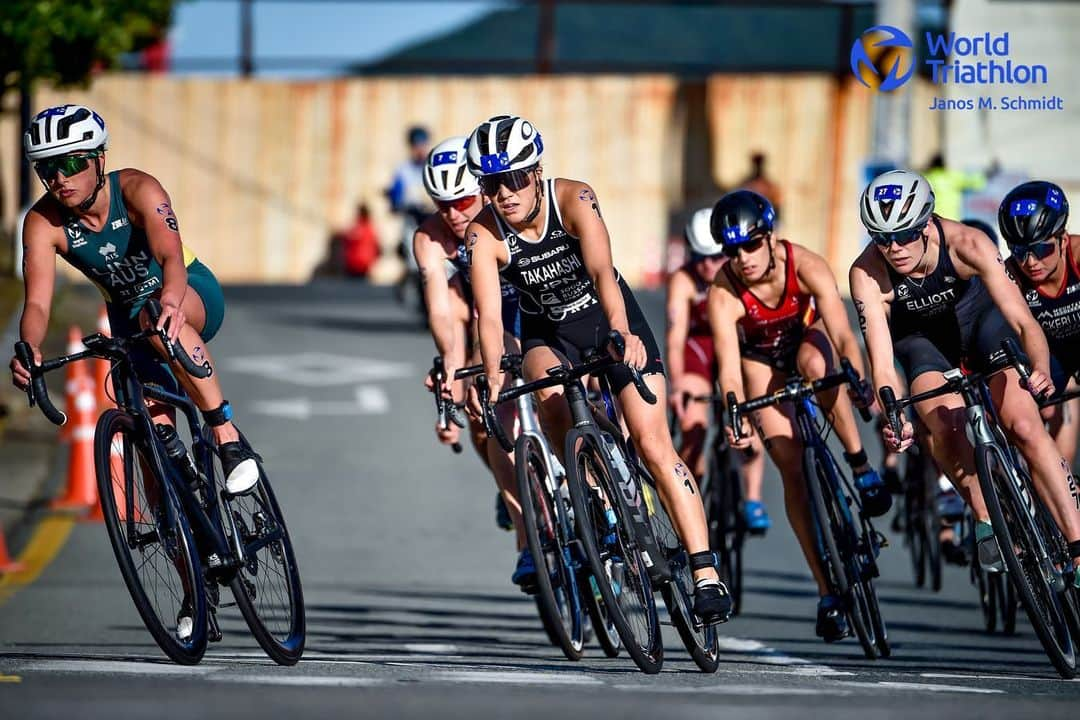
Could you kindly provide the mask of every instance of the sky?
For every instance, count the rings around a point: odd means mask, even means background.
[[[263,76],[307,77],[334,74],[337,68],[354,62],[374,60],[414,41],[454,29],[508,2],[497,0],[403,2],[363,2],[307,0],[265,2],[254,0],[254,48],[257,74]],[[178,73],[231,74],[236,72],[240,43],[239,3],[234,0],[184,0],[175,4],[174,23],[171,33],[174,71]],[[260,70],[260,57],[265,62]]]

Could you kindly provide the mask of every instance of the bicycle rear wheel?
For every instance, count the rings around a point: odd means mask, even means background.
[[[590,620],[597,641],[606,656],[610,658],[616,657],[620,654],[621,639],[600,594],[599,588],[594,577],[586,570],[579,570],[578,579],[579,593]]]
[[[260,461],[259,467],[260,477],[256,488],[250,493],[224,500],[223,505],[231,514],[244,549],[243,563],[230,585],[238,607],[257,642],[271,659],[281,665],[295,665],[303,654],[306,637],[305,610],[300,576],[283,515]]]
[[[693,575],[689,565],[689,555],[679,539],[672,522],[661,502],[657,491],[646,483],[642,489],[651,495],[649,499],[650,517],[657,540],[672,570],[672,582],[664,583],[660,588],[669,616],[685,647],[699,669],[707,673],[715,673],[719,665],[719,651],[716,625],[704,625],[693,615],[692,602],[694,587]]]
[[[628,653],[642,672],[650,674],[659,673],[663,662],[663,648],[653,590],[646,567],[636,547],[632,529],[620,503],[620,488],[616,486],[615,473],[593,434],[574,430],[567,435],[566,446],[568,478],[577,532],[610,619],[614,625]],[[609,526],[605,510],[613,510],[617,522]]]
[[[584,617],[577,585],[577,576],[571,563],[569,529],[566,508],[556,506],[564,501],[557,491],[554,497],[550,494],[548,472],[537,438],[526,434],[519,437],[515,451],[515,461],[518,489],[527,541],[537,572],[537,603],[549,631],[554,635],[555,643],[569,660],[579,660],[582,656],[584,641]]]
[[[717,553],[721,578],[727,586],[733,602],[733,616],[740,612],[743,587],[743,547],[746,532],[740,512],[742,500],[741,473],[732,463],[727,453],[733,452],[730,448],[722,448],[714,446],[709,456],[707,493],[704,499],[710,540],[710,547]]]
[[[202,659],[208,642],[207,605],[203,587],[203,572],[189,524],[167,481],[156,475],[153,452],[136,427],[132,416],[111,408],[99,418],[95,434],[95,469],[104,523],[121,573],[144,624],[160,648],[175,662],[186,665],[196,664]],[[180,614],[192,619],[191,635],[182,638],[177,632]]]
[[[996,445],[984,444],[976,448],[976,463],[981,487],[996,538],[1013,586],[1049,659],[1062,677],[1071,678],[1076,675],[1075,655],[1071,636],[1058,593],[1051,587],[1044,571],[1043,560],[1045,546],[1029,512],[1028,502],[1020,495],[1013,469]]]

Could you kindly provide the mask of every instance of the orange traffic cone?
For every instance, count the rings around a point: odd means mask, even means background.
[[[112,477],[113,498],[116,504],[117,516],[120,521],[125,521],[127,517],[126,493],[124,473],[124,457],[123,438],[119,435],[115,435],[110,442],[110,465]],[[103,508],[106,498],[100,497],[98,503],[84,520],[87,522],[104,522]],[[140,511],[135,506],[135,522],[143,522]]]
[[[65,410],[69,420],[74,417],[74,409],[73,405],[76,394],[76,380],[81,369],[85,367],[85,361],[79,361],[68,364],[66,368],[65,385],[65,391],[66,405]],[[84,351],[85,347],[82,342],[82,330],[77,326],[73,325],[69,329],[67,348],[66,352],[70,355]],[[70,442],[74,425],[69,421],[60,428],[60,439],[64,442]]]
[[[98,414],[102,413],[108,408],[115,405],[109,398],[114,396],[112,392],[110,373],[111,367],[111,361],[104,358],[99,358],[94,361],[94,376]],[[97,328],[99,333],[111,338],[111,331],[107,313],[103,304],[99,312]]]
[[[72,363],[76,368],[75,377],[68,385],[68,423],[73,426],[69,435],[70,448],[67,490],[64,496],[53,501],[51,505],[54,509],[89,509],[98,503],[94,464],[94,434],[97,414],[93,383],[85,363]]]
[[[24,565],[11,558],[8,551],[2,526],[0,528],[0,574],[18,572],[24,569]]]

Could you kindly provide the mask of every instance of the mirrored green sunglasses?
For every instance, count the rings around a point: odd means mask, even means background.
[[[47,182],[56,176],[58,172],[67,177],[71,177],[89,168],[89,161],[100,156],[101,151],[92,151],[85,153],[45,158],[34,163],[34,170],[41,180]]]

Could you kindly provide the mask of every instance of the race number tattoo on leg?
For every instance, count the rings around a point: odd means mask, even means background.
[[[1080,493],[1077,486],[1076,477],[1063,457],[1060,462],[1061,467],[1065,472],[1070,494],[1077,510],[1080,511]]]
[[[681,481],[690,493],[692,495],[696,495],[693,478],[684,464],[680,462],[675,465],[674,471],[677,480]]]

